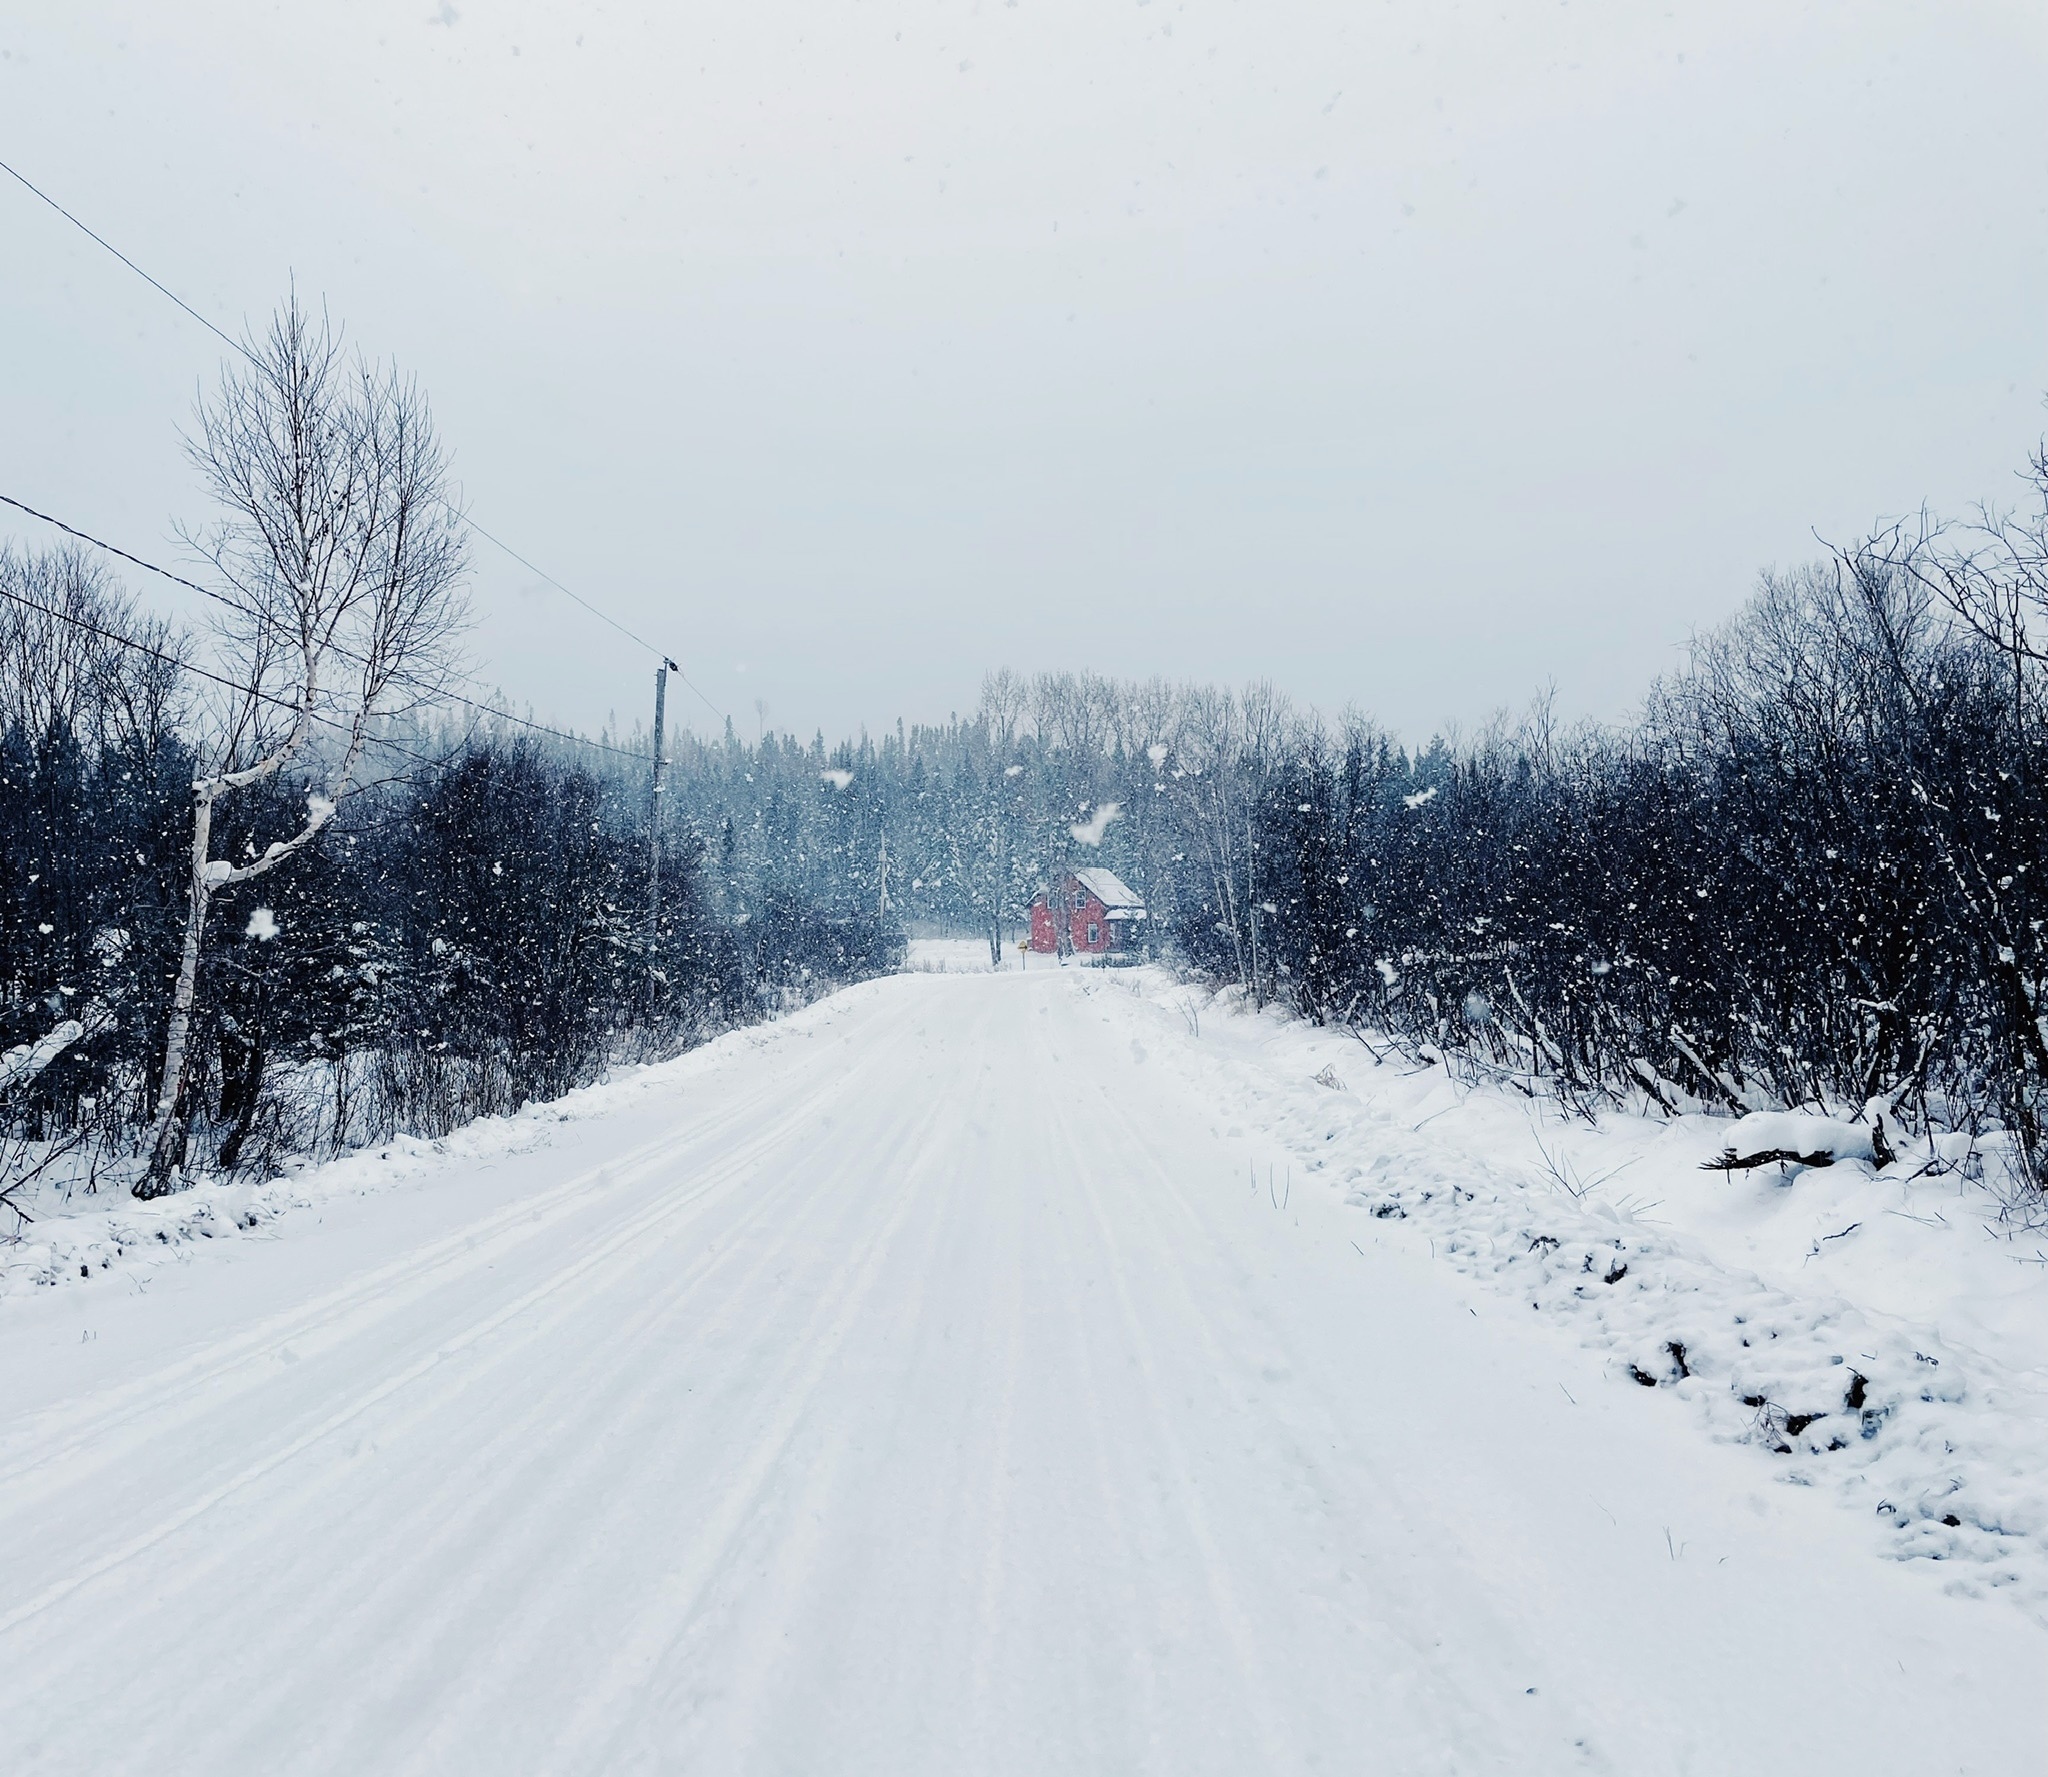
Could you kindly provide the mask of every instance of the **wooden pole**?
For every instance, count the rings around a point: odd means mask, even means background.
[[[655,674],[655,695],[652,748],[652,771],[649,820],[649,883],[647,917],[647,939],[650,979],[655,968],[659,947],[660,880],[661,872],[661,797],[663,786],[666,677],[674,663],[664,659]]]

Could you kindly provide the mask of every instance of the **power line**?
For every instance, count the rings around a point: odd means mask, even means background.
[[[604,623],[653,654],[682,680],[713,714],[724,720],[729,718],[707,697],[669,656],[666,650],[650,642],[614,619],[537,566],[485,528],[470,515],[451,507],[458,518],[516,562],[525,567]]]
[[[0,160],[0,171],[5,171],[27,190],[135,273],[189,316],[244,356],[250,356],[246,347],[227,334],[217,325],[187,303],[11,165]]]
[[[0,169],[185,313],[253,364],[259,362],[246,344],[231,336],[144,269],[13,166],[0,159]],[[539,567],[450,502],[443,501],[453,517],[614,630],[667,664],[669,652],[646,640]],[[730,720],[677,666],[675,672],[714,715]]]
[[[222,593],[127,551],[1,491],[0,502],[91,546],[235,611],[244,608]],[[639,761],[641,754],[555,728],[452,691],[399,673],[392,681],[431,698],[445,699],[483,715],[567,742]],[[333,652],[357,665],[366,664],[361,657],[333,644]]]
[[[664,651],[593,605],[484,528],[466,513],[457,513],[461,520],[515,561],[545,581],[613,630],[655,655],[664,656]]]
[[[241,694],[249,695],[283,708],[296,708],[286,700],[227,679],[194,665],[179,655],[114,631],[85,618],[44,605],[1,585],[0,597],[43,615],[79,628]]]
[[[222,593],[140,557],[0,491],[0,501],[80,541],[233,610],[240,611],[244,608]],[[458,703],[482,715],[491,716],[578,746],[587,746],[638,760],[639,754],[544,725],[446,689],[400,674],[393,681],[425,695]],[[359,666],[366,664],[361,657],[333,644],[333,652]]]
[[[70,612],[42,604],[1,585],[0,598],[100,637],[119,646],[138,652],[230,691],[295,713],[302,707],[292,701],[224,677],[192,663],[180,656]],[[453,758],[433,759],[384,736],[369,736],[368,744],[395,752],[436,769],[447,769],[457,761]],[[353,732],[348,725],[313,711],[311,719],[342,734]]]
[[[0,502],[13,507],[27,515],[93,547],[212,600],[236,608],[226,596],[174,572],[160,567],[75,527],[67,522],[0,491]]]
[[[302,706],[295,701],[219,675],[183,657],[72,613],[42,604],[1,585],[0,598],[105,639],[119,646],[143,654],[241,696],[247,696],[280,709],[297,713]],[[369,746],[395,753],[435,770],[449,770],[460,762],[460,751],[437,757],[426,755],[386,735],[371,734],[366,738]],[[638,761],[639,755],[550,729],[540,730],[576,745],[598,747]],[[311,720],[339,734],[353,734],[350,725],[313,711]],[[522,719],[481,706],[474,706],[481,714],[498,715],[517,723]],[[476,732],[473,726],[460,744],[465,748]]]
[[[178,655],[79,616],[35,601],[5,586],[0,586],[0,598],[87,632],[123,648],[137,652],[241,696],[246,696],[296,714],[302,706],[292,701],[211,672]],[[366,735],[366,745],[371,749],[392,752],[434,771],[447,771],[459,766],[475,731],[473,726],[457,748],[439,757],[429,756],[386,735]],[[352,735],[351,726],[315,711],[311,712],[311,720],[339,734]],[[370,791],[382,783],[405,781],[402,775],[353,785],[343,799]],[[561,736],[579,745],[602,746],[575,736]],[[639,761],[636,753],[623,753],[624,757]]]

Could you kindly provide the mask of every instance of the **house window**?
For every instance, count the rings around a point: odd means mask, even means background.
[[[1087,927],[1087,942],[1091,947],[1097,945],[1100,941],[1100,928],[1098,924],[1091,921]]]

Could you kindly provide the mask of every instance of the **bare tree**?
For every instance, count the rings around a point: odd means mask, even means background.
[[[415,383],[348,352],[328,318],[311,316],[293,296],[203,405],[186,449],[225,513],[212,529],[188,539],[214,568],[228,610],[220,635],[243,690],[220,707],[214,767],[195,780],[186,931],[171,1006],[148,1166],[135,1192],[147,1198],[178,1188],[189,1110],[181,1103],[204,929],[213,896],[274,869],[310,846],[333,818],[378,723],[433,696],[464,616],[458,589],[468,561],[461,516],[449,499],[446,463],[426,399]],[[211,855],[211,821],[218,800],[289,767],[311,768],[317,782],[297,830],[239,862]]]
[[[159,746],[175,725],[184,641],[166,622],[143,617],[102,568],[74,544],[46,552],[26,552],[0,544],[0,589],[10,595],[0,606],[0,728],[15,730],[27,745],[39,748],[50,736],[73,731],[102,746],[132,745],[147,751]]]
[[[64,1129],[45,1128],[42,1141],[27,1138],[15,1101],[25,1095],[40,1074],[80,1042],[88,1041],[112,1024],[106,1007],[94,1004],[82,1019],[67,1018],[57,1023],[41,1038],[0,1052],[0,1207],[12,1212],[17,1227],[33,1218],[20,1199],[44,1178],[59,1171],[74,1155],[101,1136],[103,1118],[83,1117]]]
[[[1014,672],[1003,669],[985,674],[982,684],[978,720],[985,729],[992,755],[1006,760],[1017,743],[1019,725],[1029,703],[1029,690]]]
[[[1916,525],[1900,524],[1874,541],[1869,551],[1930,587],[1969,628],[2011,661],[2015,674],[2048,662],[2048,440],[2034,450],[2024,477],[2034,492],[2033,509],[2017,511],[1994,505],[1980,506],[1974,523],[1959,528],[1936,523],[1923,514]]]

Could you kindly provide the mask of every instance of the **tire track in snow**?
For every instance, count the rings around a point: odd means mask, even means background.
[[[598,1377],[564,1364],[545,1393],[520,1394],[524,1357],[536,1345],[552,1357],[561,1331],[641,1289],[637,1273],[662,1262],[684,1227],[663,1230],[664,1242],[647,1241],[598,1287],[583,1293],[517,1343],[486,1349],[491,1376],[451,1378],[436,1399],[409,1398],[405,1420],[376,1428],[380,1455],[404,1456],[415,1473],[431,1460],[415,1443],[424,1432],[454,1444],[431,1493],[408,1499],[402,1522],[380,1522],[376,1497],[362,1505],[364,1539],[405,1551],[367,1591],[348,1573],[327,1575],[323,1596],[294,1598],[288,1575],[273,1581],[274,1608],[245,1610],[253,1618],[302,1622],[309,1640],[322,1635],[322,1621],[344,1621],[357,1692],[341,1709],[347,1720],[373,1726],[391,1693],[420,1684],[420,1673],[444,1673],[451,1691],[476,1689],[476,1674],[464,1670],[484,1624],[493,1679],[516,1665],[538,1673],[559,1658],[560,1620],[554,1602],[535,1598],[541,1575],[574,1572],[582,1555],[600,1558],[611,1531],[621,1447],[637,1450],[642,1463],[661,1448],[668,1397],[647,1387],[647,1377],[709,1286],[726,1284],[725,1317],[740,1311],[775,1255],[757,1251],[743,1270],[748,1234],[787,1211],[791,1189],[758,1193],[742,1219],[721,1228],[718,1244],[663,1292],[640,1294],[638,1310],[603,1336],[605,1367]],[[480,1731],[473,1711],[445,1710],[425,1743],[457,1759],[448,1736]],[[318,1479],[320,1493],[345,1491],[353,1476],[336,1468]],[[415,1567],[457,1576],[422,1595]],[[271,1705],[283,1731],[302,1700],[292,1696]],[[719,1327],[717,1315],[689,1320],[688,1336],[701,1337]],[[311,1503],[296,1495],[273,1505],[283,1519]],[[335,1537],[347,1539],[355,1516],[344,1514],[334,1522]],[[460,1424],[444,1430],[441,1414],[459,1402]],[[468,1440],[462,1427],[488,1426],[483,1442]],[[764,1175],[756,1170],[733,1184],[755,1186]],[[398,1752],[386,1751],[377,1766],[393,1769]],[[264,1731],[252,1724],[251,1743],[265,1744]]]
[[[748,1544],[736,1539],[722,1576],[702,1589],[695,1623],[664,1659],[658,1706],[680,1716],[686,1712],[690,1648],[702,1648],[730,1617],[734,1637],[719,1648],[726,1686],[719,1694],[718,1743],[695,1756],[717,1768],[754,1762],[762,1744],[783,1726],[788,1704],[775,1693],[796,1660],[815,1649],[801,1639],[808,1624],[858,1621],[871,1600],[862,1583],[873,1576],[847,1552],[878,1533],[863,1513],[846,1511],[846,1499],[866,1500],[882,1447],[894,1458],[901,1429],[839,1405],[845,1369],[878,1385],[914,1420],[935,1382],[923,1368],[933,1356],[935,1318],[944,1329],[935,1344],[952,1349],[947,1286],[958,1274],[962,1202],[978,1197],[955,1158],[973,1110],[958,1094],[929,1091],[909,1097],[931,1107],[913,1139],[881,1138],[865,1150],[899,1155],[916,1190],[907,1212],[885,1243],[866,1302],[811,1394],[785,1465],[795,1477],[792,1489],[750,1527]],[[929,1500],[921,1546],[897,1551],[891,1577],[914,1590],[914,1573],[939,1571],[953,1510],[966,1496],[963,1442],[951,1440],[941,1453],[918,1447],[918,1462],[909,1474],[890,1461],[880,1471]],[[943,1655],[948,1588],[930,1598],[930,1616],[912,1626],[891,1612],[897,1631],[915,1643],[895,1653],[928,1669]],[[990,1019],[985,1008],[959,1037],[957,1053],[970,1054],[986,1040]],[[823,1683],[847,1683],[843,1661],[860,1658],[860,1649],[843,1645]],[[762,1564],[742,1593],[734,1583],[749,1558]],[[634,1756],[658,1761],[657,1750],[641,1743]],[[841,1769],[854,1761],[849,1751],[838,1750]],[[865,1195],[851,1178],[851,1197]]]
[[[429,1376],[453,1355],[467,1350],[537,1304],[589,1275],[614,1255],[733,1182],[775,1145],[779,1135],[771,1128],[682,1197],[663,1199],[586,1247],[582,1254],[527,1290],[331,1412],[266,1455],[207,1488],[143,1532],[126,1539],[62,1580],[58,1580],[0,1617],[0,1637],[4,1637],[85,1586],[128,1563],[405,1388]],[[486,1262],[459,1263],[469,1250],[460,1237],[442,1243],[458,1277]],[[634,1183],[660,1170],[661,1157],[657,1153],[635,1170]],[[80,1438],[48,1459],[52,1470],[59,1467],[63,1455],[84,1448],[87,1440]],[[181,1393],[189,1395],[205,1385],[204,1369],[197,1377],[187,1377]],[[549,1195],[556,1206],[572,1201],[574,1191],[568,1186]],[[359,1300],[361,1291],[348,1289],[334,1293],[350,1303]],[[32,1459],[18,1466],[16,1473],[43,1466]],[[854,1089],[843,1078],[833,1090],[841,1093]],[[498,1223],[516,1223],[522,1218],[507,1214]],[[222,1369],[247,1360],[240,1354]]]
[[[618,1530],[661,1526],[683,1502],[664,1505],[657,1478],[670,1471],[671,1462],[723,1465],[728,1459],[726,1440],[716,1429],[705,1443],[679,1450],[666,1417],[674,1399],[641,1381],[637,1391],[622,1365],[618,1393],[627,1410],[618,1413],[605,1400],[593,1400],[567,1425],[536,1415],[535,1434],[548,1447],[580,1446],[585,1454],[577,1465],[584,1478],[599,1477],[629,1449],[633,1473],[596,1495],[565,1477],[558,1491],[560,1509],[550,1514],[538,1500],[524,1511],[528,1547],[537,1561],[551,1554],[557,1568],[574,1569],[578,1544],[599,1561]],[[687,1329],[691,1349],[715,1349],[758,1315],[769,1275],[791,1265],[790,1239],[798,1233],[817,1244],[816,1199],[828,1192],[850,1211],[859,1211],[861,1180],[848,1172],[828,1180],[792,1169],[780,1175],[761,1211],[721,1241],[722,1301]],[[498,1565],[514,1579],[506,1605],[508,1627],[494,1654],[494,1665],[540,1673],[559,1656],[560,1625],[554,1605],[523,1584],[519,1556],[508,1549]],[[776,1386],[751,1368],[697,1408],[715,1429],[746,1418]],[[437,1771],[454,1757],[465,1726],[451,1718],[392,1768]],[[801,1329],[790,1328],[783,1342],[800,1360],[830,1302],[821,1300]],[[622,1724],[648,1703],[645,1691],[622,1693],[613,1715]],[[657,1333],[687,1312],[689,1304],[673,1300],[654,1315]],[[662,1594],[649,1605],[654,1614],[671,1617],[690,1601]],[[742,1239],[765,1227],[779,1236],[756,1246],[741,1265]],[[818,1465],[807,1465],[801,1480],[811,1488],[830,1483]],[[904,1118],[894,1125],[902,1138],[915,1133],[915,1119]],[[833,1224],[834,1231],[859,1219],[851,1213]],[[768,1328],[752,1327],[756,1340],[770,1336]],[[657,1664],[643,1680],[663,1675]]]
[[[729,1471],[716,1503],[679,1559],[671,1562],[654,1594],[619,1628],[606,1681],[587,1694],[559,1733],[562,1745],[592,1747],[594,1755],[578,1761],[595,1770],[611,1767],[632,1724],[627,1702],[673,1664],[676,1652],[699,1629],[702,1601],[729,1572],[740,1551],[741,1532],[772,1503],[777,1472],[824,1376],[838,1358],[880,1279],[895,1235],[916,1204],[924,1183],[918,1170],[908,1169],[898,1177],[893,1197],[839,1270],[837,1287],[826,1292],[791,1345],[791,1354],[772,1376],[760,1378],[756,1399],[766,1409],[744,1456]],[[945,1107],[925,1105],[914,1126],[918,1145],[926,1145]]]
[[[1128,1260],[1105,1215],[1100,1190],[1093,1175],[1102,1148],[1084,1154],[1071,1120],[1057,1125],[1068,1176],[1078,1182],[1113,1289],[1119,1317],[1144,1384],[1149,1437],[1168,1456],[1173,1470],[1175,1507],[1201,1560],[1203,1583],[1233,1653],[1265,1753],[1265,1768],[1276,1769],[1284,1761],[1287,1743],[1256,1634],[1232,1582],[1223,1553],[1202,1502],[1195,1467],[1165,1405],[1154,1342],[1134,1301]],[[1127,1178],[1124,1188],[1134,1202],[1139,1200]],[[1108,1097],[1097,1088],[1094,1096],[1105,1105]],[[1155,1261],[1166,1256],[1155,1247]]]
[[[1240,1200],[1234,1188],[1195,1186],[1158,1160],[1150,1132],[1133,1117],[1127,1100],[1096,1083],[1092,1087],[1129,1160],[1126,1187],[1148,1215],[1157,1274],[1179,1296],[1179,1323],[1199,1340],[1208,1371],[1224,1385],[1258,1370],[1263,1387],[1232,1389],[1241,1420],[1258,1422],[1264,1461],[1296,1495],[1296,1515],[1313,1518],[1334,1535],[1355,1529],[1343,1511],[1346,1495],[1374,1497],[1369,1520],[1384,1544],[1392,1540],[1381,1527],[1398,1520],[1402,1540],[1438,1551],[1435,1583],[1429,1596],[1406,1580],[1394,1560],[1378,1559],[1372,1572],[1373,1631],[1383,1660],[1406,1673],[1405,1697],[1422,1705],[1434,1725],[1433,1744],[1469,1755],[1483,1738],[1496,1768],[1507,1773],[1544,1768],[1601,1771],[1611,1768],[1578,1711],[1546,1700],[1539,1713],[1551,1726],[1551,1743],[1539,1768],[1526,1713],[1511,1723],[1501,1720],[1495,1700],[1477,1695],[1433,1654],[1440,1645],[1435,1628],[1449,1617],[1461,1618],[1467,1637],[1480,1625],[1494,1650],[1485,1668],[1502,1673],[1541,1664],[1491,1606],[1489,1578],[1468,1565],[1455,1526],[1424,1501],[1422,1510],[1358,1445],[1320,1390],[1302,1386],[1300,1358],[1261,1297],[1267,1285],[1214,1214],[1218,1204]],[[1255,1222],[1271,1203],[1262,1185],[1249,1197]],[[1408,1749],[1402,1770],[1420,1770],[1421,1747]],[[1445,1608],[1454,1581],[1459,1597],[1455,1611]],[[1195,1267],[1204,1256],[1213,1262],[1199,1281]],[[1447,1551],[1459,1556],[1454,1568],[1442,1558]]]
[[[136,1421],[159,1421],[178,1400],[210,1392],[239,1369],[249,1371],[257,1384],[268,1380],[278,1347],[329,1349],[412,1306],[425,1294],[493,1265],[504,1253],[547,1234],[558,1222],[630,1192],[663,1170],[673,1151],[677,1127],[691,1128],[697,1146],[759,1119],[761,1108],[781,1096],[781,1083],[772,1081],[742,1098],[715,1106],[701,1132],[693,1126],[699,1113],[694,1105],[679,1108],[679,1122],[631,1149],[354,1278],[350,1282],[114,1389],[31,1417],[0,1435],[0,1451],[19,1449],[0,1469],[0,1489],[33,1473],[45,1474],[84,1451],[110,1456],[109,1442]],[[864,1053],[855,1033],[842,1033],[839,1046]]]
[[[1023,1360],[1024,1309],[1020,1268],[1013,1260],[1005,1269],[1001,1299],[990,1305],[1000,1320],[1000,1371],[991,1392],[995,1402],[993,1439],[973,1493],[979,1508],[982,1529],[973,1587],[968,1687],[971,1719],[986,1724],[993,1712],[996,1669],[1004,1636],[1000,1612],[1009,1555],[1008,1533],[1013,1509],[1012,1456]]]

